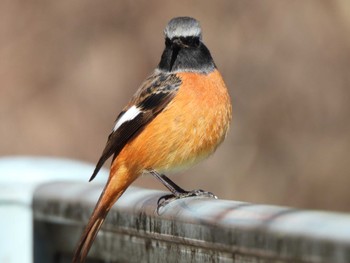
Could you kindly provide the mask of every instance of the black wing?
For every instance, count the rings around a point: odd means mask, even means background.
[[[150,76],[137,91],[128,105],[119,115],[115,122],[116,123],[120,120],[127,110],[133,106],[135,106],[140,112],[133,118],[124,122],[115,130],[110,134],[104,150],[89,181],[93,180],[107,159],[113,155],[116,157],[127,143],[133,138],[166,107],[176,94],[181,83],[181,80],[174,74],[158,73]]]

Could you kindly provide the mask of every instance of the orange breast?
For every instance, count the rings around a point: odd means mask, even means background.
[[[125,146],[118,156],[114,163],[125,166],[137,173],[141,172],[145,169],[154,169],[162,171],[180,168],[190,166],[211,154],[223,140],[227,132],[230,123],[232,112],[230,98],[225,85],[219,72],[215,71],[207,75],[195,73],[180,73],[176,74],[182,79],[182,84],[176,96],[162,112],[151,122],[147,126],[139,135]]]

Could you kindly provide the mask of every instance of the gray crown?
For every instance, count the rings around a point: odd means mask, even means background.
[[[165,36],[170,39],[172,39],[175,37],[198,37],[201,39],[202,35],[201,34],[201,28],[199,23],[196,19],[189,17],[177,17],[170,20],[164,31]]]

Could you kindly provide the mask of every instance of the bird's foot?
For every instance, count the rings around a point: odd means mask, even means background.
[[[159,198],[157,204],[158,204],[157,211],[159,212],[161,208],[165,207],[168,204],[176,200],[182,199],[183,198],[194,197],[198,197],[211,198],[218,199],[218,197],[212,193],[210,192],[199,189],[195,189],[197,190],[179,192],[172,194],[166,195]]]

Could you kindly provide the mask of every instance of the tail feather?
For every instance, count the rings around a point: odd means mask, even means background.
[[[85,262],[85,260],[94,240],[106,217],[109,211],[113,205],[119,198],[124,192],[131,182],[128,180],[114,180],[110,177],[97,203],[90,219],[80,239],[77,247],[74,254],[73,258],[72,263],[81,263]],[[118,176],[115,174],[114,178]]]
[[[103,211],[103,213],[91,218],[80,240],[77,248],[76,249],[73,259],[72,263],[80,263],[84,262],[87,255],[96,236],[98,232],[104,221],[107,214],[107,211]]]

